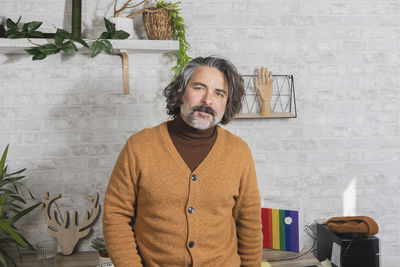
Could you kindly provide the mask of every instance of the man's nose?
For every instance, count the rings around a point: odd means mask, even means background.
[[[212,104],[212,97],[211,93],[207,90],[206,90],[203,95],[202,102],[204,104],[208,105],[208,106]]]

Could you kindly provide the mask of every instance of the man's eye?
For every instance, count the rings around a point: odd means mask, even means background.
[[[202,90],[204,88],[200,87],[196,87],[193,89],[198,90]]]
[[[224,97],[224,94],[220,92],[216,92],[216,95],[219,97]]]

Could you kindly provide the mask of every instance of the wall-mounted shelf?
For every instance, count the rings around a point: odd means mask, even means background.
[[[297,116],[294,87],[293,76],[291,75],[272,75],[273,85],[273,92],[270,104],[271,108],[271,114],[268,116],[262,116],[260,113],[262,103],[258,94],[258,90],[255,88],[254,83],[257,79],[257,75],[242,75],[243,80],[244,78],[245,94],[242,106],[242,112],[235,117],[239,119],[249,119],[284,118],[296,118]]]
[[[162,53],[175,52],[179,50],[179,42],[170,40],[110,40],[113,46],[115,54],[121,55],[122,59],[123,70],[124,92],[125,94],[129,94],[129,70],[128,53]],[[0,38],[0,53],[7,54],[24,54],[29,55],[24,49],[30,49],[35,47],[35,44],[40,45],[54,42],[54,39],[47,39],[35,38],[29,39],[25,38],[17,39]],[[79,53],[90,53],[89,49],[79,44],[76,44]]]
[[[179,42],[171,40],[110,40],[113,46],[116,53],[119,53],[120,50],[125,50],[129,53],[159,53],[174,52],[178,51],[179,47]],[[33,48],[36,44],[41,45],[54,42],[54,39],[47,39],[35,38],[29,39],[25,38],[17,39],[0,38],[0,53],[7,54],[28,54],[23,50]],[[76,45],[80,53],[90,53],[89,49],[77,43]]]
[[[263,116],[259,113],[241,113],[236,116],[236,118],[240,118],[244,119],[249,118],[259,119],[266,118],[295,118],[296,116],[295,114],[288,112],[272,112],[271,115],[267,116]]]

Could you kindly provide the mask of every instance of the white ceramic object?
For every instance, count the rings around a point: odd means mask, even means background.
[[[99,255],[101,254],[98,254],[98,265],[95,266],[98,267],[114,267],[114,266],[110,258],[108,257],[104,257]]]
[[[116,30],[122,30],[127,32],[131,35],[127,38],[130,39],[137,39],[134,29],[134,23],[133,19],[129,18],[119,17],[113,17],[109,20],[115,25]]]

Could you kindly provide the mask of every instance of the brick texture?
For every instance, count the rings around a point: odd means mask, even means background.
[[[251,74],[262,65],[268,66],[275,74],[294,74],[298,115],[296,119],[235,120],[225,127],[246,140],[252,149],[265,206],[302,209],[302,224],[312,224],[314,219],[345,215],[369,215],[380,224],[381,253],[382,267],[400,266],[400,230],[398,222],[400,218],[399,175],[400,138],[399,103],[399,0],[305,1],[251,0],[243,2],[238,0],[206,1],[183,0],[182,13],[188,26],[187,37],[191,45],[190,56],[220,55],[231,59],[243,74]],[[0,149],[10,144],[9,164],[11,169],[28,168],[26,184],[38,198],[42,199],[46,191],[63,194],[59,207],[64,210],[80,210],[80,219],[89,205],[82,194],[99,192],[102,201],[110,172],[117,156],[127,137],[143,128],[157,124],[167,118],[162,90],[170,81],[172,74],[169,70],[174,64],[174,58],[164,54],[130,54],[131,95],[123,95],[121,61],[118,56],[101,55],[92,59],[84,54],[50,56],[43,61],[32,62],[28,55],[0,55]],[[53,31],[53,25],[70,30],[70,4],[60,0],[50,4],[42,0],[17,1],[0,0],[1,16],[16,19],[21,15],[22,21],[43,20],[42,30]],[[111,17],[113,1],[83,1],[83,29],[85,38],[95,38],[104,30],[102,16]],[[38,209],[21,222],[27,238],[33,243],[47,237],[45,223]],[[97,219],[91,234],[79,243],[77,250],[91,250],[90,239],[101,235],[101,220]],[[140,18],[135,18],[138,35],[144,36]],[[310,247],[312,240],[306,237],[305,244]]]

